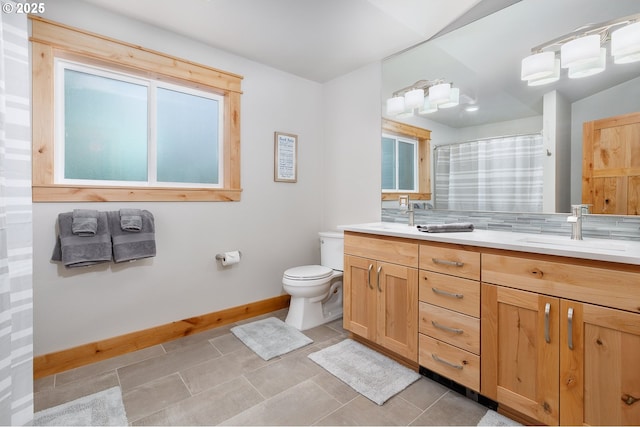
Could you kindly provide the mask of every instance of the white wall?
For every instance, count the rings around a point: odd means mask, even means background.
[[[360,190],[348,178],[352,172],[347,163],[358,157],[354,150],[365,145],[351,121],[341,121],[330,127],[332,139],[325,147],[323,139],[323,86],[210,47],[172,33],[98,9],[84,2],[57,0],[48,6],[44,17],[244,76],[241,119],[242,201],[235,203],[212,202],[152,203],[39,203],[34,205],[34,354],[40,355],[131,332],[280,295],[282,273],[287,267],[319,262],[318,232],[322,227],[359,219],[362,211],[369,209],[379,216],[379,207],[369,200],[371,191],[364,191],[354,207],[343,203]],[[54,244],[56,215],[79,207],[113,211],[127,206],[149,209],[156,217],[157,257],[124,265],[107,265],[68,270],[49,260]],[[273,182],[273,131],[289,132],[299,135],[298,182],[294,184]],[[223,270],[214,259],[215,253],[235,249],[243,251],[241,264]],[[373,171],[363,167],[358,173],[361,185],[379,187],[379,180],[366,178]],[[334,93],[346,115],[359,110],[357,104],[340,102],[343,93]],[[376,106],[379,83],[375,72],[365,70],[366,84],[376,84]],[[323,217],[323,199],[335,202],[335,207]],[[377,153],[379,141],[376,137],[371,143],[371,150]],[[329,167],[335,160],[339,169],[332,173]],[[351,84],[359,84],[355,75],[346,80]],[[365,116],[354,125],[367,126]],[[343,85],[339,80],[328,85],[335,88]],[[342,148],[349,151],[345,157],[341,155]]]

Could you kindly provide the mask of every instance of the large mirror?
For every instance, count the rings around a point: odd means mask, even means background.
[[[382,100],[383,122],[390,120],[431,131],[431,186],[440,185],[434,178],[433,163],[437,148],[448,144],[505,136],[541,133],[544,147],[543,170],[543,206],[534,210],[545,212],[569,212],[571,204],[582,203],[582,130],[584,122],[640,111],[640,62],[615,65],[610,54],[610,41],[603,44],[607,49],[606,69],[598,74],[581,78],[568,78],[566,69],[561,69],[560,80],[546,85],[528,86],[521,78],[521,60],[532,53],[532,49],[583,27],[640,13],[640,0],[521,0],[501,10],[386,59],[382,65]],[[429,114],[389,115],[386,111],[386,100],[398,91],[419,81],[442,79],[460,90],[458,105]]]

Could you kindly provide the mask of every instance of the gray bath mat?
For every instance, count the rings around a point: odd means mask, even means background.
[[[477,426],[521,426],[522,424],[516,422],[492,410],[488,410],[481,420],[478,422]]]
[[[115,387],[90,395],[50,408],[37,412],[34,416],[33,425],[40,426],[127,426],[128,422],[122,400],[121,392],[119,387]]]
[[[335,376],[372,401],[380,405],[407,387],[420,378],[418,373],[371,349],[351,339],[346,340],[317,352],[311,353],[308,357]]]
[[[307,345],[314,341],[295,328],[274,317],[269,318],[238,326],[231,328],[231,332],[246,345],[263,359],[268,360]]]

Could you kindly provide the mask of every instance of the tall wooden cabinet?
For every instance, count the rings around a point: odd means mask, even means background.
[[[345,256],[343,285],[344,305],[343,323],[344,328],[397,354],[413,362],[417,362],[418,321],[418,244],[403,242],[396,239],[371,238],[345,233]]]
[[[603,214],[640,215],[640,113],[631,113],[623,115],[588,122],[583,124],[583,158],[582,203],[591,205],[592,213]]]

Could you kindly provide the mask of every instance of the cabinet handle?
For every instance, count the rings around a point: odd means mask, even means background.
[[[433,326],[437,328],[445,331],[454,333],[458,334],[462,334],[464,332],[462,329],[454,328],[442,325],[433,320],[431,322]]]
[[[432,261],[436,264],[448,265],[451,266],[460,267],[464,266],[464,263],[457,261],[453,261],[437,259],[438,258],[432,258]]]
[[[432,358],[436,361],[440,363],[444,364],[448,366],[456,369],[461,370],[463,369],[463,366],[449,362],[440,358],[435,354],[432,354]]]
[[[371,283],[371,272],[373,268],[373,264],[370,264],[368,268],[368,282],[367,280],[368,286],[369,288],[374,289],[372,284]]]
[[[550,343],[550,325],[549,321],[550,315],[550,310],[551,308],[550,303],[546,303],[545,308],[545,323],[544,327],[545,339],[546,343]]]
[[[574,311],[573,313],[573,308],[569,308],[568,311],[568,345],[569,349],[573,350],[574,346],[573,345],[573,317]]]
[[[437,294],[443,296],[451,297],[459,299],[462,299],[464,295],[462,294],[456,293],[452,293],[438,289],[434,287],[432,287],[432,291]]]
[[[377,285],[379,292],[383,292],[382,291],[380,284],[380,274],[382,269],[382,265],[378,267],[377,272]]]

